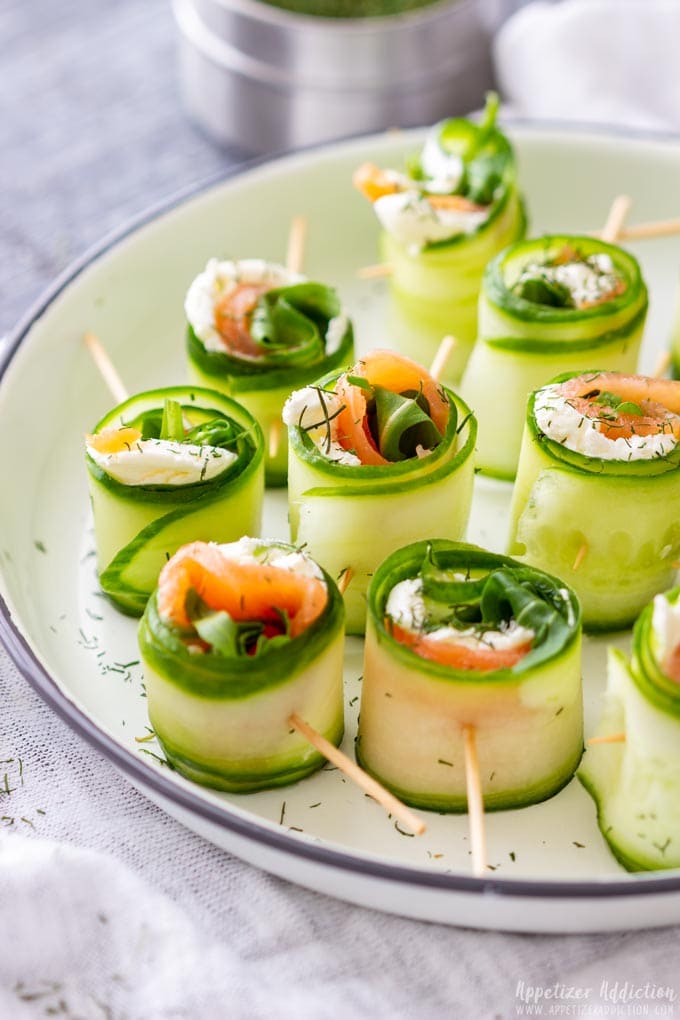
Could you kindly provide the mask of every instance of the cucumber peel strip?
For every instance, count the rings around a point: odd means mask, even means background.
[[[323,577],[328,594],[328,601],[323,611],[303,633],[280,644],[269,642],[257,656],[239,655],[227,656],[217,651],[208,651],[202,654],[192,654],[185,645],[186,632],[166,623],[158,614],[157,589],[149,599],[139,626],[139,644],[144,658],[168,683],[199,697],[218,700],[234,701],[248,698],[263,691],[283,686],[319,655],[342,626],[344,619],[344,605],[337,587],[325,571]]]
[[[517,614],[517,622],[536,631],[536,641],[531,651],[514,665],[484,674],[484,679],[502,683],[515,683],[517,678],[562,654],[577,639],[580,632],[581,614],[577,596],[561,580],[506,556],[489,552],[477,546],[440,540],[418,542],[400,549],[387,558],[376,571],[368,591],[369,614],[380,640],[386,642],[392,655],[413,667],[414,663],[424,672],[450,682],[476,682],[480,675],[476,671],[458,669],[423,658],[410,648],[395,639],[385,618],[385,608],[390,591],[401,581],[415,577],[423,569],[423,589],[425,594],[437,593],[455,605],[455,597],[464,597],[466,605],[478,599],[484,625],[494,625]],[[451,574],[462,571],[470,580],[452,583]]]
[[[516,320],[544,325],[571,323],[598,323],[601,319],[614,318],[628,308],[634,316],[647,307],[648,295],[638,262],[632,254],[616,246],[586,235],[547,235],[538,239],[519,241],[505,249],[488,263],[483,278],[483,294],[488,303]],[[508,279],[510,272],[514,276],[517,269],[533,261],[542,261],[567,244],[587,256],[594,254],[607,254],[611,258],[616,274],[624,280],[625,290],[610,300],[588,308],[561,307],[536,304],[514,293]]]
[[[676,444],[667,454],[649,459],[628,460],[608,459],[593,457],[571,450],[546,436],[540,429],[536,421],[534,410],[536,397],[539,391],[534,391],[529,398],[527,409],[526,424],[532,439],[539,444],[547,456],[566,470],[579,474],[600,475],[613,478],[617,477],[628,478],[639,476],[644,477],[653,477],[677,470],[680,465],[680,444]],[[592,374],[595,378],[600,374],[596,369],[576,372],[563,373],[552,379],[548,385],[560,384],[578,376]]]
[[[349,465],[331,461],[322,452],[304,430],[294,425],[289,427],[289,445],[294,455],[318,473],[320,484],[306,490],[303,495],[334,497],[338,496],[381,495],[402,491],[415,485],[427,484],[453,472],[473,453],[477,434],[477,422],[473,413],[460,397],[445,387],[440,387],[449,399],[451,411],[445,432],[437,446],[425,456],[408,458],[385,465]],[[337,381],[337,374],[332,374],[320,380],[318,385],[326,390]]]
[[[222,379],[231,377],[230,390],[235,393],[252,389],[272,389],[288,386],[291,390],[313,381],[321,374],[348,363],[352,356],[354,339],[352,323],[348,318],[339,345],[333,353],[326,354],[326,337],[330,321],[342,312],[335,290],[319,283],[307,282],[269,290],[259,300],[252,317],[251,334],[262,349],[261,357],[242,358],[228,351],[208,351],[189,322],[187,332],[187,349],[189,358],[204,374]]]
[[[167,419],[166,428],[176,428],[179,418],[199,419],[193,433],[208,429],[213,432],[220,418],[231,428],[236,428],[236,459],[222,472],[210,479],[183,486],[128,486],[112,478],[87,454],[86,463],[92,485],[107,491],[110,497],[133,508],[136,504],[142,510],[156,505],[159,509],[153,520],[140,528],[136,535],[118,550],[100,572],[101,588],[123,612],[139,616],[154,585],[140,587],[138,567],[154,543],[159,546],[159,571],[163,561],[162,550],[171,555],[178,543],[172,539],[173,530],[223,500],[232,500],[262,472],[264,442],[260,428],[245,409],[223,394],[197,387],[172,387],[140,393],[114,408],[95,425],[94,433],[149,416],[160,422]]]

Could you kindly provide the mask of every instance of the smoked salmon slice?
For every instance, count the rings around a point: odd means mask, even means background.
[[[292,570],[264,563],[236,561],[225,556],[216,544],[197,541],[184,546],[166,563],[159,577],[157,604],[160,617],[167,623],[185,629],[192,627],[186,606],[188,594],[192,591],[214,611],[226,611],[235,621],[280,622],[281,612],[285,612],[290,622],[290,637],[295,637],[302,633],[320,616],[329,601],[326,585],[320,578],[305,576]]]

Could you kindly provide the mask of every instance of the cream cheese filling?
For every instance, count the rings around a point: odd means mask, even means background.
[[[292,392],[284,405],[282,416],[284,423],[288,426],[297,426],[304,430],[325,458],[332,462],[359,467],[362,463],[359,457],[343,448],[338,440],[337,414],[342,408],[341,398],[333,391],[321,390],[313,385]]]
[[[182,486],[212,479],[229,467],[237,458],[236,453],[220,447],[205,446],[160,439],[147,439],[130,443],[129,448],[112,453],[101,452],[87,442],[86,446],[87,452],[103,471],[115,480],[129,486],[160,485]]]
[[[428,629],[426,635],[428,640],[459,645],[475,650],[489,649],[498,651],[512,649],[530,644],[535,635],[533,630],[524,627],[511,620],[506,627],[494,630],[481,630],[473,626],[464,629],[460,629],[444,625],[434,629]],[[422,631],[428,615],[423,595],[421,577],[402,580],[391,590],[386,603],[385,612],[396,625],[410,631]]]
[[[669,432],[661,432],[651,435],[610,438],[600,431],[598,420],[584,416],[560,391],[560,384],[552,384],[538,390],[534,402],[534,415],[537,426],[543,434],[568,449],[589,457],[608,460],[649,460],[667,455],[677,444],[674,435]]]

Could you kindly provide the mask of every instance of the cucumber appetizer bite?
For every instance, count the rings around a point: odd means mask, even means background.
[[[193,539],[227,541],[259,531],[264,490],[263,439],[259,426],[246,409],[220,393],[195,387],[174,387],[143,392],[122,403],[105,416],[86,439],[86,461],[93,509],[99,576],[102,589],[120,610],[131,615],[140,615],[166,561],[180,546]]]
[[[409,359],[389,351],[375,350],[359,361],[349,373],[327,377],[318,384],[293,393],[284,407],[284,420],[289,428],[289,515],[292,540],[309,551],[333,577],[350,581],[344,593],[349,633],[364,632],[366,612],[365,594],[371,574],[386,555],[410,541],[436,533],[452,540],[462,538],[467,527],[474,475],[473,458],[477,422],[464,403],[453,393],[437,385],[427,371]]]
[[[629,627],[650,597],[672,585],[680,549],[680,382],[607,372],[593,372],[575,376],[562,376],[530,395],[511,512],[509,553],[563,578],[573,587],[582,602],[584,626],[594,631]]]
[[[591,237],[562,235],[517,242],[500,254],[486,267],[479,303],[479,335],[463,377],[461,391],[479,418],[478,461],[481,471],[500,478],[513,479],[517,466],[528,394],[560,373],[583,371],[597,364],[601,370],[635,372],[649,298],[636,258],[620,248]]]
[[[436,540],[419,542],[394,552],[377,569],[368,592],[368,614],[357,757],[363,767],[409,804],[438,811],[459,812],[467,810],[463,728],[474,726],[484,806],[487,810],[515,808],[545,800],[564,786],[573,775],[583,751],[579,605],[576,596],[559,580],[513,560],[470,545]]]
[[[670,341],[670,362],[671,374],[674,379],[680,379],[680,284],[676,292],[674,313]]]
[[[284,543],[244,537],[237,542],[225,544],[194,542],[180,549],[165,566],[139,626],[139,646],[143,662],[150,721],[170,764],[189,779],[222,790],[242,793],[291,783],[318,769],[326,759],[289,725],[290,714],[297,713],[329,741],[338,746],[344,731],[343,687],[344,617],[342,598],[331,580],[307,554]]]
[[[632,657],[629,661],[619,650],[609,649],[608,683],[603,714],[596,732],[600,742],[587,747],[578,776],[596,801],[600,828],[613,853],[624,867],[631,871],[680,867],[680,587],[658,596],[643,611],[634,628]]]
[[[258,259],[227,261],[212,259],[190,286],[184,306],[188,323],[187,346],[190,375],[199,384],[212,387],[239,400],[259,422],[266,440],[265,473],[267,485],[278,486],[286,484],[287,454],[285,430],[281,430],[281,410],[292,389],[310,383],[327,372],[348,366],[353,358],[353,329],[334,289],[292,273],[281,266]]]
[[[496,253],[524,234],[526,225],[523,204],[517,189],[514,153],[508,140],[495,125],[499,99],[491,93],[480,123],[455,117],[432,127],[420,156],[411,161],[406,171],[384,170],[366,163],[355,172],[354,185],[370,200],[382,227],[381,254],[391,269],[390,282],[393,301],[393,331],[398,347],[417,360],[430,363],[444,334],[453,334],[458,344],[448,363],[445,378],[453,383],[459,379],[477,333],[477,299],[485,265]]]

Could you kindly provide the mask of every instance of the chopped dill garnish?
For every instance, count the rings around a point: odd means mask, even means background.
[[[394,824],[395,829],[403,836],[411,838],[414,837],[415,833],[405,831],[400,827],[397,819],[395,819]]]

